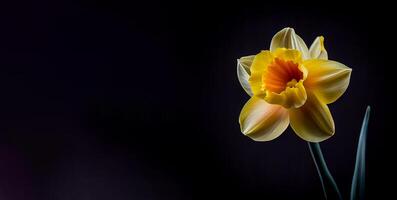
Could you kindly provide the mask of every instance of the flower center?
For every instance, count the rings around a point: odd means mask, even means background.
[[[275,58],[273,62],[267,66],[265,73],[263,73],[262,78],[262,89],[268,91],[273,92],[279,94],[284,91],[287,87],[294,88],[297,83],[302,80],[304,76],[303,72],[299,68],[299,64],[295,63],[291,61],[287,61],[277,58]]]

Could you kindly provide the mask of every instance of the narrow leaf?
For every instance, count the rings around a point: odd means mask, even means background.
[[[365,187],[365,160],[366,144],[367,132],[370,114],[370,106],[368,106],[364,117],[359,138],[359,141],[357,149],[356,160],[353,178],[352,179],[352,184],[350,198],[352,200],[362,200],[364,199]]]

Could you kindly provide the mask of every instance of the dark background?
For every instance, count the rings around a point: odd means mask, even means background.
[[[283,27],[291,26],[310,45],[317,35],[323,35],[330,59],[340,61],[353,69],[350,86],[344,96],[330,106],[336,125],[336,135],[321,144],[329,166],[345,198],[349,193],[360,127],[366,106],[371,104],[373,111],[371,117],[367,148],[367,199],[384,199],[393,192],[394,184],[385,182],[395,176],[392,170],[394,132],[388,129],[392,124],[388,115],[393,107],[392,95],[395,88],[393,71],[396,66],[394,49],[393,12],[386,4],[374,4],[365,9],[362,4],[351,7],[339,3],[319,2],[310,6],[297,4],[260,2],[212,3],[197,2],[169,3],[150,1],[60,1],[13,1],[1,6],[0,21],[0,200],[57,199],[61,200],[188,199],[323,199],[320,182],[305,142],[297,137],[290,129],[273,142],[257,143],[242,135],[239,130],[238,118],[241,108],[249,98],[239,85],[236,74],[236,59],[242,56],[255,54],[262,49],[268,49],[272,36]]]

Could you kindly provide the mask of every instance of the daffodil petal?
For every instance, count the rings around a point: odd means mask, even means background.
[[[310,47],[309,52],[311,58],[314,59],[321,59],[328,60],[328,55],[326,50],[324,46],[324,37],[322,36],[318,36],[314,41]]]
[[[332,103],[338,99],[346,90],[349,84],[352,69],[336,61],[316,59],[312,59],[304,62],[304,65],[307,69],[309,73],[307,78],[305,82],[305,86],[307,90],[313,91],[316,95],[322,102],[327,104]]]
[[[238,79],[241,85],[248,95],[253,96],[253,95],[249,81],[248,82],[251,73],[250,71],[250,67],[252,63],[255,56],[256,55],[251,55],[253,56],[248,56],[242,57],[239,59],[237,59],[237,71]]]
[[[264,90],[262,88],[262,77],[263,73],[268,65],[274,60],[274,57],[270,51],[261,51],[259,54],[255,55],[254,59],[250,68],[251,74],[250,78],[249,79],[249,85],[250,83],[252,93],[257,96],[264,96],[265,94]]]
[[[247,102],[241,111],[239,121],[242,133],[247,136],[256,141],[268,141],[272,140],[276,138],[283,133],[289,124],[289,118],[287,110],[281,106],[277,105],[272,105],[259,98],[254,96]]]
[[[302,107],[295,109],[289,109],[290,124],[295,133],[300,137],[305,140],[311,142],[320,142],[326,140],[334,134],[335,130],[334,122],[331,114],[327,105],[323,103],[313,94],[309,92],[307,101]]]
[[[294,49],[299,50],[302,54],[302,58],[305,59],[309,59],[310,57],[308,48],[303,39],[296,34],[293,28],[285,28],[283,29],[277,33],[276,33],[272,39],[270,46],[270,51],[274,52],[276,49],[281,48]]]

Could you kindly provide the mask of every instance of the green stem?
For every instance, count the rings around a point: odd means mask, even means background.
[[[339,190],[337,185],[330,172],[327,166],[321,150],[320,144],[318,143],[314,143],[308,142],[309,149],[319,175],[323,190],[325,198],[326,199],[337,199],[342,200],[342,197]]]

